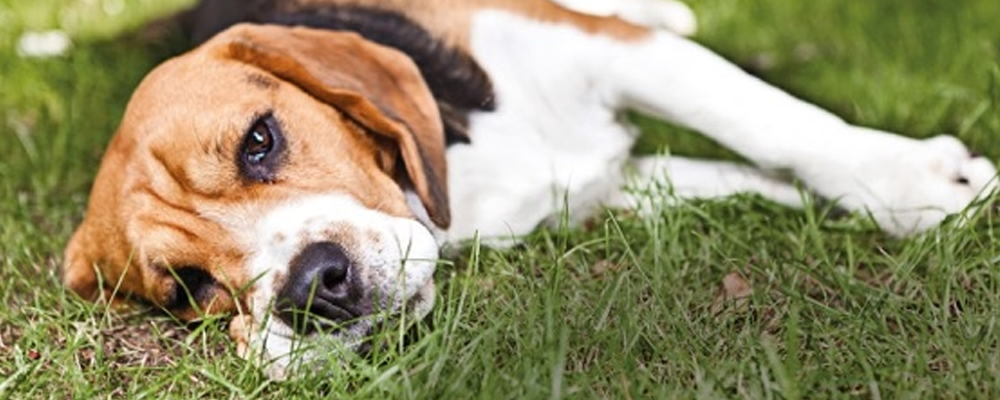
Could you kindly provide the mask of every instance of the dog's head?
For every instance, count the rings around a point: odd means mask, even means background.
[[[235,338],[276,363],[271,372],[280,376],[293,343],[307,344],[336,338],[351,348],[388,315],[425,314],[434,302],[433,278],[438,249],[433,232],[449,224],[443,132],[436,104],[413,62],[400,52],[368,42],[355,34],[273,26],[240,25],[227,30],[195,50],[161,64],[138,86],[104,158],[92,190],[87,216],[67,247],[63,276],[65,285],[88,299],[137,296],[188,320],[207,313],[234,312],[244,316],[231,330]]]

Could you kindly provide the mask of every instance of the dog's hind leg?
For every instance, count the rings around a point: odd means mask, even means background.
[[[685,36],[692,36],[697,31],[697,20],[694,12],[684,3],[673,0],[552,0],[567,8],[582,13],[600,16],[615,16],[631,23],[651,28],[664,29]]]
[[[602,79],[611,80],[612,92],[618,107],[631,108],[693,128],[744,156],[764,170],[789,170],[815,192],[848,209],[870,212],[884,230],[897,235],[915,233],[937,225],[949,214],[958,213],[994,187],[995,166],[987,160],[972,155],[958,139],[946,136],[920,140],[851,125],[826,111],[789,95],[745,73],[735,66],[699,45],[667,32],[652,32],[648,38],[605,48],[605,54],[596,60]]]
[[[625,208],[643,210],[655,210],[659,204],[677,199],[714,199],[742,193],[756,194],[778,203],[794,207],[801,207],[803,203],[803,193],[793,184],[748,165],[716,160],[703,160],[672,156],[646,156],[634,158],[629,164],[625,189],[614,194],[605,205],[616,208]]]

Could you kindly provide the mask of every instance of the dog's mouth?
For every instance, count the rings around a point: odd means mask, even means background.
[[[416,309],[420,308],[425,300],[419,295],[407,301],[405,309],[394,312],[387,312],[361,316],[355,320],[341,323],[321,319],[314,321],[316,328],[310,335],[331,335],[335,337],[346,333],[349,337],[353,333],[360,334],[360,337],[355,337],[351,344],[351,351],[363,358],[370,358],[380,350],[385,350],[394,346],[407,346],[414,341],[418,334],[420,326],[428,326],[430,322],[430,314],[416,313]],[[401,327],[405,333],[400,342],[397,334]],[[386,332],[393,332],[389,335],[385,335]]]
[[[397,302],[372,300],[373,296],[362,296],[360,301],[346,304],[337,304],[326,299],[313,298],[305,309],[298,308],[281,299],[275,309],[273,315],[293,332],[293,336],[336,335],[346,332],[358,333],[355,330],[358,325],[366,328],[362,335],[371,336],[396,321],[411,323],[426,316],[431,306],[427,302],[433,302],[433,290],[433,282],[429,282],[425,287],[406,300],[402,307],[394,308],[390,305]]]
[[[361,307],[344,308],[321,301],[317,304],[312,304],[309,310],[302,310],[294,308],[280,308],[275,310],[275,315],[297,335],[307,336],[315,334],[335,334],[358,323],[370,313],[357,310]]]
[[[286,323],[278,308],[262,319],[246,316],[239,323],[239,329],[229,329],[240,344],[237,349],[244,358],[262,360],[268,374],[275,379],[283,379],[291,374],[321,370],[350,352],[362,358],[368,358],[382,349],[400,345],[404,346],[413,339],[420,326],[426,323],[434,304],[434,282],[430,281],[414,295],[396,307],[365,311],[342,309],[325,311],[353,317],[349,319],[335,320],[301,311],[285,310],[294,316],[297,326]],[[405,328],[404,342],[398,343],[397,328]]]

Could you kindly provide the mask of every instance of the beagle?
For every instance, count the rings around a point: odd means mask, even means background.
[[[268,373],[276,378],[338,346],[361,348],[372,331],[389,318],[422,317],[434,306],[434,270],[440,244],[478,237],[503,245],[566,211],[576,221],[603,207],[655,208],[651,201],[624,188],[631,184],[664,184],[679,198],[703,198],[751,191],[785,204],[801,205],[795,185],[773,177],[772,171],[789,171],[811,190],[849,210],[867,211],[888,234],[905,235],[930,229],[993,189],[994,166],[948,135],[921,141],[854,125],[762,82],[683,36],[695,30],[694,16],[683,4],[661,0],[266,0],[206,0],[191,20],[194,36],[212,37],[198,47],[155,68],[136,89],[96,176],[85,218],[67,246],[61,277],[68,288],[90,300],[143,299],[189,321],[207,313],[237,313],[230,330],[242,355],[266,361]],[[690,127],[745,156],[753,166],[666,156],[637,157],[629,154],[637,133],[620,114],[628,108]]]

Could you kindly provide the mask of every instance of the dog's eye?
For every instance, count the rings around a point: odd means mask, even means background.
[[[284,140],[279,122],[272,114],[268,113],[254,121],[244,135],[240,148],[237,154],[237,161],[240,172],[247,181],[269,183],[276,181],[277,171],[283,158]]]
[[[249,164],[260,164],[273,149],[274,141],[274,136],[270,128],[264,120],[257,120],[247,135],[244,144],[246,159]]]

